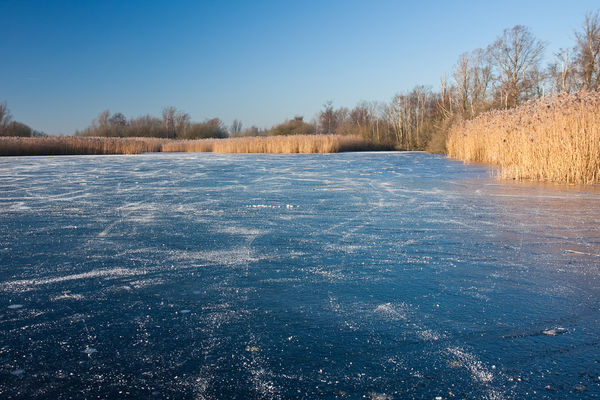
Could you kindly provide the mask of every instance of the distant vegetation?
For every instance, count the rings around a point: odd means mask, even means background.
[[[40,138],[10,137],[0,137],[0,156],[51,155],[92,155],[115,154],[138,154],[152,152],[206,152],[229,153],[327,153],[364,150],[375,150],[380,148],[360,137],[332,135],[293,135],[291,136],[263,137],[246,137],[223,139],[208,139],[186,140],[151,138],[82,137],[62,136],[51,136]]]
[[[542,65],[545,44],[526,27],[519,25],[504,30],[493,43],[484,48],[477,49],[460,55],[450,74],[441,76],[439,90],[435,91],[429,86],[418,85],[408,92],[396,94],[388,103],[362,101],[352,108],[334,107],[333,102],[326,102],[314,119],[308,122],[300,115],[266,130],[256,128],[242,129],[242,123],[236,119],[228,130],[218,118],[191,124],[189,115],[172,107],[165,108],[161,118],[147,116],[127,121],[120,113],[111,115],[106,110],[84,131],[77,134],[89,136],[146,136],[184,139],[223,137],[330,134],[359,136],[374,144],[405,150],[428,150],[434,152],[445,152],[446,136],[452,126],[491,110],[511,109],[531,100],[558,93],[571,93],[581,90],[594,91],[600,88],[600,28],[599,13],[587,13],[580,29],[576,34],[576,42],[572,49],[560,49],[546,66]]]
[[[287,121],[276,126],[271,129],[268,133],[268,135],[276,136],[285,135],[309,135],[314,134],[316,130],[314,125],[304,122],[302,116],[296,116],[294,119]]]
[[[0,136],[15,137],[37,137],[46,136],[46,134],[42,132],[36,131],[32,129],[27,125],[23,123],[12,120],[12,117],[8,108],[6,102],[0,102]]]
[[[77,131],[74,136],[101,137],[146,137],[180,139],[224,138],[228,136],[227,130],[221,120],[217,118],[210,119],[199,123],[192,123],[188,114],[173,107],[165,107],[162,113],[162,119],[148,115],[128,120],[122,113],[111,114],[109,110],[102,111],[90,126],[83,131]]]
[[[306,135],[334,135],[360,138],[367,148],[393,148],[401,150],[427,150],[431,152],[447,152],[446,145],[451,146],[451,154],[462,159],[496,163],[500,162],[487,156],[475,156],[467,150],[471,145],[489,155],[499,152],[510,154],[500,146],[509,146],[510,141],[491,140],[475,144],[473,131],[485,123],[498,129],[525,130],[530,128],[520,123],[524,110],[533,110],[548,120],[551,116],[527,102],[559,94],[581,93],[577,97],[583,100],[584,114],[596,112],[588,108],[587,99],[595,99],[593,92],[600,90],[600,13],[587,13],[580,29],[575,32],[576,42],[572,48],[558,50],[548,65],[542,65],[545,44],[526,27],[519,25],[506,29],[490,45],[460,55],[450,74],[441,76],[439,89],[434,91],[431,87],[418,85],[408,92],[396,94],[388,103],[372,102],[361,102],[352,108],[334,107],[333,102],[326,102],[315,118],[308,122],[298,116],[265,130],[254,127],[244,129],[241,121],[236,120],[227,128],[218,117],[200,122],[192,122],[189,115],[172,107],[165,107],[160,117],[148,115],[129,119],[120,113],[103,112],[85,129],[74,134],[78,137],[146,137],[166,139],[209,139]],[[581,117],[573,114],[573,102],[560,97],[550,97],[539,104],[549,104],[549,109],[557,113],[554,123],[567,129],[573,137],[584,137],[589,134],[578,125]],[[35,136],[35,132],[25,125],[11,121],[5,102],[0,106],[0,136]],[[564,178],[565,173],[517,172],[507,167],[504,173],[520,178],[574,181],[593,181],[597,178]],[[183,142],[169,144],[172,148],[217,147],[216,142],[203,142],[197,145]],[[511,161],[512,165],[521,165],[529,155],[524,151],[513,151],[511,157],[524,159]],[[242,148],[249,148],[246,140],[224,142],[229,151],[234,152],[233,143]],[[553,140],[540,130],[535,130],[535,144]],[[568,107],[569,116],[560,121],[561,107]],[[491,113],[495,111],[516,109],[523,104],[529,104],[515,112]],[[499,127],[498,118],[507,118],[506,127]],[[260,137],[251,151],[262,146],[264,141]],[[486,135],[502,135],[490,129]],[[555,162],[558,169],[558,157],[543,162]],[[481,150],[480,145],[496,146]],[[537,126],[533,121],[527,120],[531,127]]]
[[[381,149],[373,144],[358,136],[327,135],[290,135],[286,136],[258,137],[235,138],[220,140],[184,141],[176,141],[163,144],[162,151],[191,152],[205,151],[221,153],[332,153],[349,151],[372,150]]]
[[[49,136],[40,138],[14,137],[0,137],[0,156],[50,155],[91,155],[114,154],[136,154],[161,151],[162,144],[167,139],[145,138],[87,138],[67,136]]]

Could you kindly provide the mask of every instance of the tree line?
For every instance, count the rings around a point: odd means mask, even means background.
[[[444,151],[446,131],[457,121],[471,119],[486,111],[513,108],[525,102],[550,94],[583,90],[595,91],[600,89],[600,15],[597,11],[586,14],[582,25],[575,33],[575,44],[571,47],[557,51],[548,65],[542,65],[546,45],[525,26],[519,25],[506,29],[490,45],[460,55],[449,75],[445,74],[440,78],[439,88],[435,90],[428,86],[418,85],[408,92],[396,94],[389,102],[361,102],[352,108],[334,107],[331,101],[325,103],[314,119],[307,123],[300,115],[266,130],[255,127],[244,128],[241,121],[235,119],[229,128],[217,117],[200,122],[192,122],[188,114],[173,107],[165,107],[160,117],[149,115],[128,119],[121,113],[102,112],[85,130],[75,132],[75,136],[150,137],[187,139],[306,134],[334,134],[359,136],[375,144],[407,150],[419,150]],[[0,136],[30,136],[41,134],[23,124],[12,121],[5,103],[0,103]]]
[[[528,27],[519,25],[504,30],[495,41],[485,48],[480,48],[460,55],[450,75],[441,76],[439,90],[433,91],[429,86],[417,85],[410,92],[397,94],[389,103],[363,102],[351,109],[333,107],[331,102],[325,103],[315,123],[317,133],[358,134],[376,142],[393,144],[398,148],[409,150],[416,149],[444,150],[445,134],[451,125],[458,120],[469,120],[484,112],[496,109],[508,109],[546,95],[564,92],[571,93],[582,90],[595,91],[600,89],[600,17],[598,11],[586,14],[582,26],[575,33],[576,42],[572,48],[558,50],[548,65],[542,65],[545,43],[534,36]]]
[[[519,25],[506,29],[489,46],[460,54],[450,74],[441,76],[439,90],[433,90],[430,86],[418,85],[408,92],[396,94],[388,103],[363,101],[352,108],[334,107],[331,101],[325,103],[314,119],[308,123],[299,115],[264,131],[255,127],[244,129],[238,119],[228,129],[217,117],[201,123],[191,123],[189,115],[170,107],[163,109],[162,118],[147,116],[127,121],[121,113],[111,115],[108,111],[103,112],[88,129],[77,134],[96,136],[150,136],[172,138],[193,138],[285,135],[304,134],[334,134],[359,136],[375,144],[407,150],[421,150],[444,151],[445,133],[457,120],[469,120],[486,111],[513,108],[523,103],[549,94],[600,89],[600,17],[598,12],[586,14],[583,24],[575,34],[576,42],[572,48],[559,50],[548,65],[542,65],[546,44],[535,36],[528,27]]]
[[[107,110],[100,113],[85,130],[76,132],[74,136],[117,137],[148,137],[180,139],[219,138],[227,137],[228,133],[222,121],[216,117],[199,123],[192,123],[188,114],[173,107],[165,107],[162,111],[162,118],[155,117],[149,114],[135,118],[128,119],[120,112],[112,114]]]
[[[21,137],[34,137],[47,136],[45,133],[35,130],[23,123],[13,120],[10,112],[7,106],[7,102],[0,102],[0,136]]]

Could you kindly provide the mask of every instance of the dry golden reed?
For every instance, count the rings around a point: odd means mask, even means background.
[[[501,167],[500,175],[506,179],[531,180],[583,184],[600,184],[600,92],[580,92],[575,94],[563,94],[550,96],[524,104],[514,109],[484,113],[473,120],[457,123],[450,130],[447,141],[448,156],[468,162],[476,162],[497,165]]]
[[[39,155],[90,155],[113,154],[137,154],[149,152],[156,152],[160,151],[164,139],[149,138],[123,138],[89,137],[50,136],[46,137],[0,137],[0,156]]]
[[[349,151],[369,150],[373,147],[365,140],[359,137],[353,136],[329,135],[292,135],[288,136],[250,137],[223,139],[212,139],[177,141],[167,143],[163,145],[162,151],[169,152],[204,152],[227,153],[277,153],[281,154],[300,153],[331,153]]]
[[[177,140],[151,138],[117,138],[95,137],[70,137],[66,136],[35,138],[0,137],[0,156],[39,155],[79,155],[102,154],[136,154],[152,152],[206,152],[229,153],[331,153],[335,152],[369,150],[373,149],[371,143],[359,137],[334,135],[296,135],[292,136],[254,137],[223,139]]]

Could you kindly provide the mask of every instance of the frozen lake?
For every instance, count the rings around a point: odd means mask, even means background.
[[[262,155],[156,154],[132,156],[95,156],[0,158],[0,398],[290,399],[524,399],[600,399],[600,188],[496,182],[488,169],[421,153],[348,153],[328,155]]]

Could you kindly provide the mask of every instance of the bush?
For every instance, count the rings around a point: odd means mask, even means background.
[[[294,135],[311,135],[315,133],[315,128],[314,126],[303,121],[303,117],[296,116],[293,120],[287,121],[278,125],[271,129],[268,133],[269,136]]]
[[[219,118],[214,118],[201,123],[193,123],[184,131],[182,135],[178,135],[178,138],[191,139],[221,138],[225,138],[228,136],[225,128],[223,124]]]
[[[2,136],[26,137],[31,137],[33,132],[31,128],[27,125],[16,121],[12,121],[6,125],[2,131]]]

